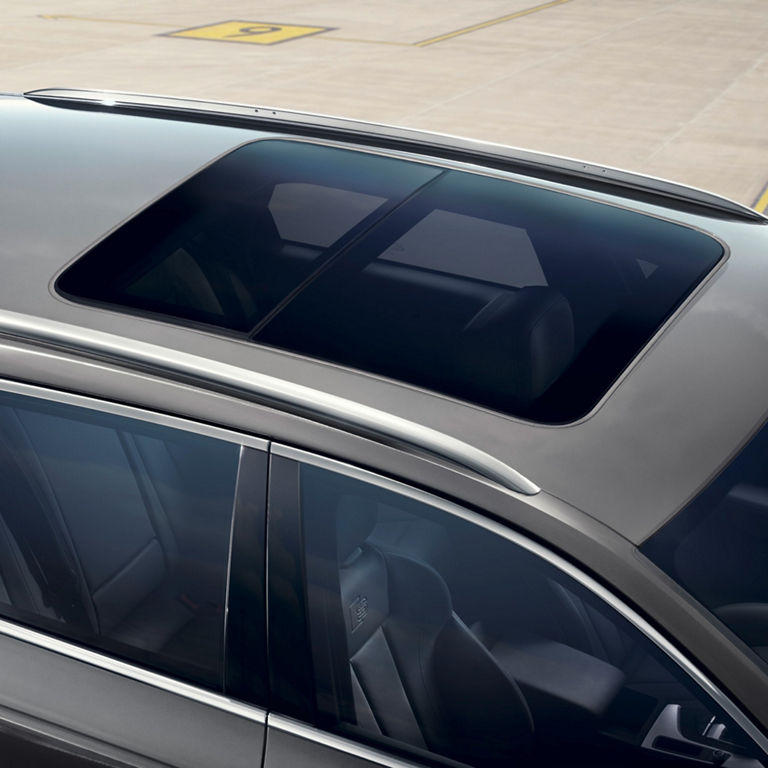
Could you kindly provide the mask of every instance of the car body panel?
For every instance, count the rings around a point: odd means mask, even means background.
[[[552,427],[524,422],[399,383],[212,334],[117,312],[74,304],[52,294],[51,282],[61,269],[104,233],[219,154],[264,134],[241,129],[140,117],[66,110],[7,97],[1,100],[5,129],[28,134],[30,141],[11,158],[26,187],[0,190],[0,223],[5,234],[0,252],[12,276],[0,288],[0,301],[5,309],[26,312],[33,306],[38,316],[102,330],[188,352],[299,383],[310,379],[319,391],[331,392],[459,437],[503,461],[536,483],[611,526],[636,543],[641,543],[700,489],[761,423],[768,408],[768,395],[760,385],[768,369],[765,340],[768,330],[760,277],[767,269],[760,241],[768,252],[768,226],[742,221],[716,221],[688,213],[677,213],[674,220],[709,232],[728,242],[729,257],[682,308],[590,414],[574,424]],[[583,195],[669,218],[669,212],[658,206],[624,201],[606,194],[582,191]],[[49,167],[49,173],[22,173],[22,168]],[[98,142],[122,145],[112,153],[98,147]],[[59,121],[60,130],[51,134],[48,121]],[[718,355],[700,354],[709,345],[718,349]],[[68,212],[62,200],[74,207]]]
[[[544,491],[534,496],[519,495],[456,467],[301,417],[275,410],[226,391],[204,391],[186,381],[169,381],[142,371],[130,371],[110,363],[8,340],[0,346],[0,365],[8,378],[40,382],[54,389],[80,393],[106,399],[162,413],[170,413],[328,456],[354,466],[372,468],[407,484],[434,493],[508,524],[568,559],[611,591],[619,594],[680,650],[690,654],[714,681],[768,730],[768,701],[763,693],[768,674],[741,642],[640,553],[631,542],[591,516]]]
[[[0,712],[10,722],[94,755],[94,764],[103,764],[102,760],[113,760],[125,765],[181,765],[201,768],[221,763],[222,749],[227,753],[227,765],[258,766],[263,748],[265,714],[255,709],[246,716],[227,711],[96,666],[5,635],[0,630],[0,650],[3,660]]]
[[[12,95],[0,97],[0,136],[13,137],[17,150],[4,162],[18,183],[0,188],[0,256],[7,268],[0,289],[0,367],[4,379],[92,397],[94,403],[119,403],[229,429],[259,450],[270,441],[341,461],[435,495],[504,524],[565,561],[633,610],[752,719],[757,732],[768,733],[768,670],[737,637],[640,553],[637,547],[699,492],[760,427],[768,413],[768,308],[764,299],[768,275],[768,226],[760,216],[713,215],[700,203],[668,205],[670,190],[626,196],[592,178],[579,187],[543,174],[528,176],[440,156],[439,165],[512,179],[656,216],[704,231],[725,244],[726,256],[661,329],[590,412],[574,423],[547,426],[513,418],[409,385],[248,342],[235,336],[71,301],[56,294],[54,281],[64,268],[107,233],[198,170],[243,143],[274,136],[353,147],[355,143],[263,128],[208,123],[204,113],[188,119],[110,113],[109,102],[95,110],[63,109]],[[261,715],[248,716],[145,683],[100,664],[77,660],[4,632],[0,625],[0,656],[17,661],[5,666],[0,709],[17,710],[30,728],[55,739],[66,730],[79,733],[70,743],[118,761],[192,765],[219,763],[223,743],[233,764],[260,765],[265,737]],[[266,741],[266,766],[299,762],[400,765],[400,760],[318,739],[278,715]],[[373,151],[433,162],[411,135],[411,149],[375,147]],[[493,475],[466,457],[478,451],[509,469]],[[410,434],[383,427],[370,414],[388,414],[392,422],[411,422]],[[276,398],[256,383],[259,376],[286,383],[284,395]],[[61,679],[54,696],[47,696],[45,677]],[[156,712],[173,712],[171,727],[152,718]],[[206,725],[185,734],[183,723],[194,719]],[[106,705],[104,690],[119,702]]]

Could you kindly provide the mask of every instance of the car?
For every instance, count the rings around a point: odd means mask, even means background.
[[[0,262],[0,740],[6,765],[43,766],[511,766],[768,766],[768,300],[768,220],[753,210],[706,192],[606,167],[452,137],[268,108],[98,91],[50,89],[0,96]]]

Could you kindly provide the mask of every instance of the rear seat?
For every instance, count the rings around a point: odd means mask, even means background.
[[[171,457],[163,441],[118,431],[112,427],[67,419],[51,414],[2,406],[0,410],[0,448],[4,473],[16,486],[17,505],[23,509],[25,521],[0,520],[0,562],[9,602],[16,608],[65,621],[76,635],[103,637],[142,650],[165,655],[171,650],[174,658],[194,667],[211,668],[210,649],[219,647],[223,590],[214,609],[210,606],[217,590],[190,589],[190,580],[179,576],[186,571],[175,534],[168,519],[169,507],[174,501],[171,489],[156,485],[144,461],[143,452],[166,453],[167,473],[182,457]],[[5,506],[0,509],[6,519],[13,513]],[[32,538],[30,550],[18,542]],[[30,567],[31,558],[40,561],[37,569]],[[71,581],[66,591],[58,582]]]

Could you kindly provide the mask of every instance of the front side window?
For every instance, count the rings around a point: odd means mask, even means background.
[[[0,615],[161,671],[217,688],[221,687],[227,566],[239,450],[237,445],[190,432],[31,397],[1,393],[0,406]]]
[[[300,466],[300,491],[309,625],[311,634],[316,703],[323,724],[339,733],[427,760],[447,759],[474,766],[549,765],[623,766],[721,764],[733,756],[756,768],[763,758],[741,730],[689,677],[618,612],[549,562],[452,508],[445,508],[354,478],[309,465]]]
[[[768,428],[764,427],[734,460],[692,502],[645,542],[640,549],[738,635],[763,661],[768,662],[768,461]]]

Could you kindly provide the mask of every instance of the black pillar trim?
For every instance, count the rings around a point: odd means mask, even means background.
[[[271,708],[287,715],[311,722],[315,719],[315,691],[307,614],[300,500],[299,466],[295,461],[272,455],[270,459],[270,484],[268,509],[267,565],[268,650],[271,694]]]
[[[269,705],[269,692],[267,664],[266,575],[266,532],[268,457],[265,451],[244,447],[241,452],[233,524],[226,640],[225,693],[229,696],[263,707]]]

